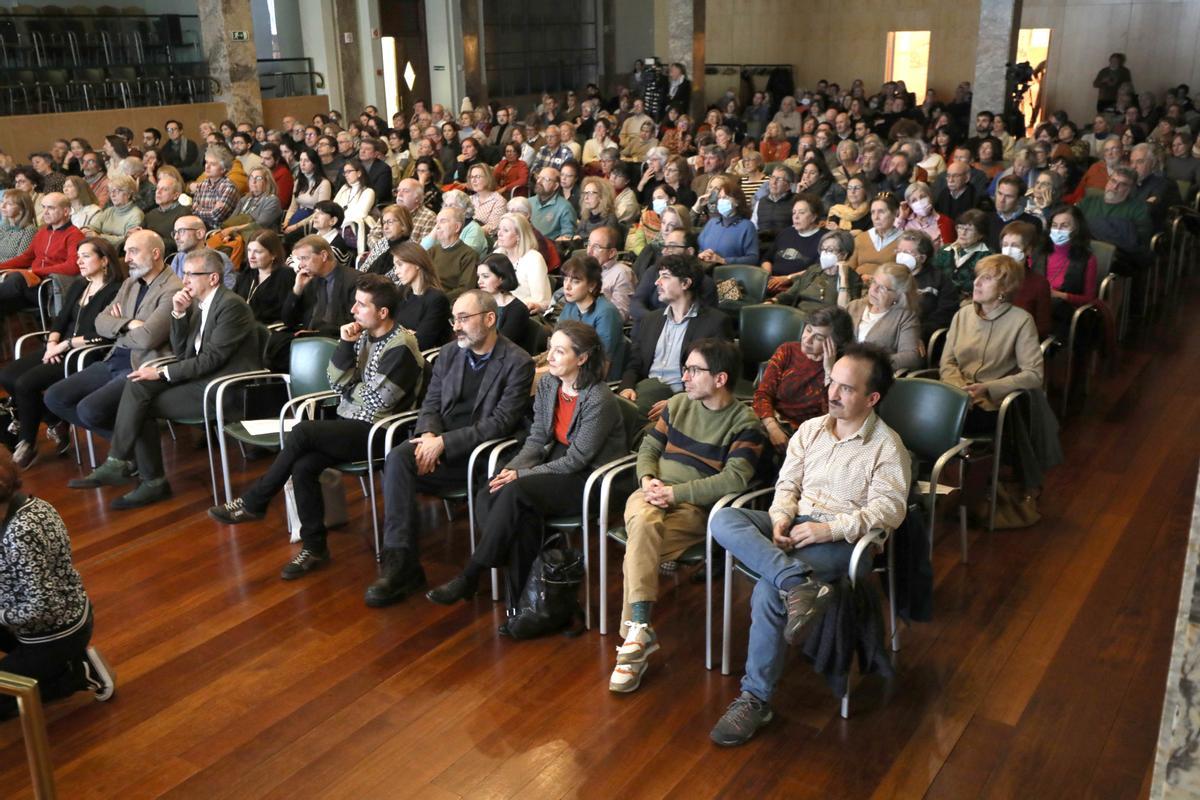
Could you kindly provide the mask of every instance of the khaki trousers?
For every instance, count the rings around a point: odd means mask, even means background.
[[[622,621],[631,620],[633,602],[658,600],[658,568],[661,562],[675,559],[691,546],[705,540],[708,510],[686,502],[667,509],[648,504],[640,488],[628,500],[624,515],[628,538],[623,567],[624,575]]]

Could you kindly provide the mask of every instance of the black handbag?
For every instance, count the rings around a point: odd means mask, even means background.
[[[508,634],[515,639],[528,639],[544,636],[571,628],[570,635],[576,635],[582,630],[578,624],[582,619],[582,610],[577,599],[578,589],[584,578],[583,554],[578,550],[569,547],[563,534],[557,533],[543,539],[541,552],[532,564],[528,577],[506,624]],[[510,610],[513,605],[510,586]]]

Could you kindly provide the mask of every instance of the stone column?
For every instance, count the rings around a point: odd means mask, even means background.
[[[362,56],[359,41],[364,32],[359,29],[358,11],[356,0],[334,0],[334,5],[337,35],[338,58],[342,81],[342,95],[344,107],[340,108],[344,120],[356,119],[358,114],[367,102],[363,96],[363,69]]]
[[[973,94],[971,126],[977,113],[988,109],[998,114],[1004,111],[1006,92],[1005,70],[1007,64],[1012,62],[1015,57],[1023,0],[980,0],[979,27],[977,38],[975,71],[972,86]]]
[[[200,17],[202,44],[210,73],[220,85],[220,91],[214,99],[226,105],[229,117],[237,122],[262,123],[262,100],[257,70],[257,63],[251,5],[243,0],[198,0],[198,13]],[[234,40],[233,36],[241,31],[246,34],[245,40]]]
[[[668,62],[680,62],[685,66],[692,85],[692,107],[689,112],[695,118],[696,109],[702,107],[706,42],[706,0],[695,0],[691,3],[670,2],[667,11],[667,28]]]

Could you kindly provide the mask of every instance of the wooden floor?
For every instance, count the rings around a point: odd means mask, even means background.
[[[385,611],[365,608],[361,593],[375,573],[363,504],[355,496],[351,525],[330,537],[335,562],[306,581],[282,583],[277,571],[291,555],[278,503],[265,522],[225,529],[208,520],[207,462],[184,435],[165,445],[176,498],[151,509],[121,513],[105,508],[117,490],[73,492],[62,487],[79,469],[69,460],[38,464],[27,475],[27,488],[57,504],[73,534],[75,557],[96,606],[96,642],[118,670],[119,693],[106,705],[80,695],[47,708],[60,797],[308,798],[653,797],[1134,798],[1148,792],[1200,446],[1200,325],[1164,319],[1155,330],[1156,355],[1136,339],[1125,348],[1120,372],[1095,386],[1087,409],[1064,430],[1068,460],[1049,477],[1040,525],[1020,532],[971,533],[972,564],[960,565],[955,535],[937,544],[935,621],[906,630],[894,682],[869,677],[856,685],[854,715],[844,722],[829,691],[797,657],[787,670],[776,704],[777,718],[750,746],[725,751],[710,744],[707,732],[737,691],[738,679],[703,669],[703,587],[666,583],[655,621],[663,642],[639,693],[618,697],[607,690],[615,636],[513,643],[494,634],[503,612],[487,599],[446,609],[417,598]],[[425,564],[432,583],[450,578],[465,554],[464,525],[445,525],[438,505],[426,506]],[[29,797],[27,770],[18,726],[0,725],[0,796]],[[748,614],[741,582],[734,665],[743,663]],[[610,598],[619,598],[619,561],[614,561]],[[266,467],[259,461],[245,467],[240,484]]]

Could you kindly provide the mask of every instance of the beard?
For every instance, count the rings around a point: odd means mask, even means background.
[[[150,272],[150,266],[145,266],[132,264],[128,264],[128,268],[130,277],[134,279],[141,279]]]

